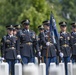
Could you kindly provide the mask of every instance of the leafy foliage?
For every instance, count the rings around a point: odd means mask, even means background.
[[[29,28],[33,29],[36,33],[38,33],[38,29],[37,27],[42,24],[42,20],[43,21],[50,18],[50,12],[52,11],[56,20],[57,26],[59,31],[59,27],[58,23],[61,21],[67,21],[69,26],[68,27],[69,32],[70,30],[70,24],[72,21],[76,21],[76,9],[75,11],[76,7],[75,9],[76,0],[0,0],[0,36],[1,34],[0,38],[6,33],[5,30],[5,26],[9,24],[20,24],[20,22],[24,19],[29,18],[31,23],[30,24],[31,27]]]

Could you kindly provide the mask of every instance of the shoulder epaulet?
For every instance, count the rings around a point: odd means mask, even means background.
[[[20,37],[23,33],[21,29],[18,33],[18,34]]]
[[[22,32],[22,30],[19,30],[19,32]]]

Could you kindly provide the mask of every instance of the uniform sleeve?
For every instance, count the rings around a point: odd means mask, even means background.
[[[36,51],[36,52],[40,50],[39,49],[38,38],[34,32],[35,36],[35,38],[33,38],[33,46]]]
[[[46,44],[46,42],[45,37],[43,33],[42,32],[39,36],[41,44],[47,45]]]
[[[69,46],[72,47],[72,46],[73,42],[72,44],[71,34],[69,32]]]
[[[17,39],[16,43],[17,45],[16,46],[17,50],[17,54],[20,55],[20,39],[22,32],[21,30],[17,32]]]
[[[60,41],[60,34],[58,34],[59,37],[55,39],[57,40],[56,43],[57,41],[56,45],[57,43],[57,48],[58,52],[61,52],[60,48],[60,44],[59,39]]]
[[[17,37],[16,45],[17,55],[20,55],[20,39],[21,38]]]
[[[69,33],[69,38],[68,39],[69,41],[70,53],[72,53],[72,48],[73,42],[71,37],[71,33]]]

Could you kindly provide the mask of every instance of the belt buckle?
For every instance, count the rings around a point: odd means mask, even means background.
[[[29,42],[25,44],[29,45],[33,45],[32,44],[31,42]]]
[[[31,45],[30,41],[29,43],[28,41],[28,45]]]
[[[28,41],[28,45],[31,45],[33,43],[29,42]]]
[[[64,47],[67,47],[67,44],[64,44]]]

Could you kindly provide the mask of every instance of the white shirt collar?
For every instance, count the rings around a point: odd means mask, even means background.
[[[14,35],[12,34],[13,35],[8,35],[11,37]]]
[[[66,32],[62,32],[62,34],[66,34]]]

